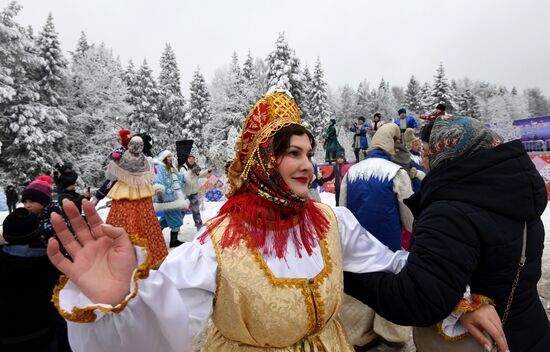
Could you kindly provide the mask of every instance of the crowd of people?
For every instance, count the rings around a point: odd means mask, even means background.
[[[162,152],[153,160],[147,157],[147,137],[120,130],[121,146],[109,156],[105,182],[90,200],[75,195],[76,175],[71,164],[61,165],[54,178],[41,176],[26,187],[20,197],[26,208],[15,209],[4,221],[4,236],[8,243],[0,249],[1,268],[29,263],[14,272],[16,284],[36,291],[34,305],[24,305],[29,296],[17,297],[13,289],[3,300],[16,315],[29,316],[40,309],[49,320],[31,325],[22,321],[0,332],[1,347],[39,346],[48,352],[67,345],[64,317],[67,322],[69,340],[73,351],[268,351],[324,352],[360,350],[380,339],[399,344],[408,341],[412,332],[417,351],[546,351],[550,345],[550,325],[537,291],[545,232],[540,217],[547,204],[545,184],[519,141],[506,142],[474,118],[446,115],[444,105],[438,105],[436,114],[419,116],[426,121],[418,132],[417,121],[402,108],[393,123],[383,123],[377,113],[371,123],[360,117],[351,127],[356,164],[349,164],[336,137],[335,120],[330,123],[324,143],[327,161],[333,162],[331,175],[322,176],[312,158],[317,144],[314,136],[303,126],[298,105],[285,91],[276,91],[263,96],[249,112],[236,143],[236,157],[227,167],[227,199],[215,217],[202,224],[198,179],[211,173],[213,169],[200,170],[191,154],[179,170],[169,149]],[[183,243],[177,239],[185,211],[190,205],[197,234],[191,242]],[[334,179],[336,208],[319,202],[317,187]],[[113,203],[104,224],[94,205],[106,195]],[[170,228],[170,254],[162,236],[162,228]],[[58,203],[52,201],[52,183],[58,184]],[[55,312],[47,300],[52,289]],[[64,274],[53,289],[60,272]]]

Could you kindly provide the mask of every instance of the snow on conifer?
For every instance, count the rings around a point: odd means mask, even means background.
[[[420,84],[413,74],[408,83],[407,88],[405,94],[403,105],[412,113],[423,113],[421,89]]]
[[[144,60],[142,65],[135,74],[135,81],[134,85],[129,92],[132,95],[131,100],[133,103],[133,110],[128,117],[129,126],[131,131],[135,133],[145,132],[151,135],[153,139],[158,139],[165,130],[165,126],[159,121],[159,92],[154,78],[146,60]]]
[[[436,105],[441,103],[446,106],[446,113],[452,114],[456,112],[457,109],[455,96],[453,95],[453,91],[446,77],[444,66],[441,62],[434,77],[434,82],[432,87],[431,96],[431,106],[426,106],[428,112],[432,112],[435,108]]]
[[[180,73],[174,52],[169,44],[166,45],[160,61],[160,73],[158,81],[159,91],[159,120],[166,128],[161,134],[157,136],[156,140],[162,149],[167,148],[173,148],[175,141],[183,139],[183,131],[185,127],[185,101],[181,92]]]

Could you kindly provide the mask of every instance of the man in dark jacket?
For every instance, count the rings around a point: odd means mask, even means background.
[[[15,188],[13,185],[8,185],[6,188],[5,193],[6,197],[6,201],[8,208],[9,213],[10,213],[15,210],[18,200],[19,202],[19,197]]]
[[[427,153],[431,170],[423,182],[421,191],[410,198],[407,204],[416,217],[408,263],[399,274],[380,273],[362,274],[345,273],[345,291],[372,307],[377,313],[398,324],[418,326],[430,326],[446,317],[462,297],[464,289],[469,283],[472,292],[488,297],[494,301],[498,313],[502,320],[508,310],[507,320],[503,322],[504,331],[511,351],[548,351],[550,344],[550,325],[537,291],[537,283],[541,275],[541,262],[544,239],[544,228],[540,217],[547,204],[545,184],[518,140],[502,144],[500,137],[484,127],[479,121],[465,117],[453,118],[446,116],[436,120],[432,130]],[[527,227],[525,267],[519,273],[519,280],[515,293],[511,295],[522,251],[524,225]],[[513,303],[507,305],[510,295]]]

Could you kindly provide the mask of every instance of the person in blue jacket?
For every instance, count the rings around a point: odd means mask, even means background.
[[[352,127],[350,127],[350,131],[355,133],[353,142],[354,154],[356,159],[356,163],[360,161],[360,157],[359,152],[362,151],[364,159],[366,156],[368,147],[367,132],[369,128],[369,124],[365,122],[365,117],[360,116],[354,123]]]
[[[416,130],[418,127],[417,123],[414,117],[410,115],[407,115],[407,112],[405,108],[400,108],[398,112],[399,117],[394,120],[395,124],[400,128],[401,138],[403,141],[403,134],[407,128],[412,128]]]

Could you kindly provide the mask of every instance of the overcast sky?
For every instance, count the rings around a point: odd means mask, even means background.
[[[24,7],[17,19],[21,24],[34,26],[35,33],[42,29],[49,11],[53,14],[62,47],[66,52],[74,49],[82,29],[91,43],[103,42],[120,57],[125,67],[130,58],[138,65],[145,57],[153,69],[158,73],[158,62],[166,42],[172,45],[182,73],[182,82],[186,88],[198,64],[208,82],[213,77],[215,70],[229,63],[233,51],[237,51],[241,64],[249,49],[253,56],[265,58],[273,48],[279,32],[284,32],[288,43],[302,61],[312,67],[318,55],[323,66],[327,83],[334,89],[347,83],[355,88],[364,78],[377,84],[383,76],[392,85],[405,86],[413,73],[421,81],[432,80],[439,62],[443,62],[449,79],[469,78],[517,88],[540,87],[548,97],[550,93],[550,1],[544,0],[407,0],[337,0],[333,1],[321,0],[193,0],[19,0]],[[1,0],[3,9],[9,1]]]

